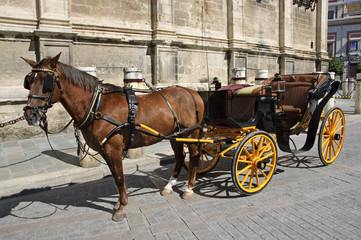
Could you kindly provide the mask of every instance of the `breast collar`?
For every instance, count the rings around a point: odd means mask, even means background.
[[[95,118],[95,114],[98,110],[102,96],[103,89],[103,85],[102,81],[98,81],[96,86],[89,106],[82,120],[78,123],[74,123],[74,128],[77,129],[81,129],[86,127],[91,124],[94,120]]]

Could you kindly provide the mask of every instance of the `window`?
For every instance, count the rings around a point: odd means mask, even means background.
[[[350,41],[349,46],[349,51],[357,51],[359,49],[358,45],[358,41]]]
[[[327,51],[329,56],[334,56],[334,42],[328,42],[327,45]]]
[[[334,11],[332,10],[330,11],[328,11],[328,19],[334,19]]]

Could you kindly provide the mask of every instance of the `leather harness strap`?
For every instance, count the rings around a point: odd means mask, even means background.
[[[95,114],[98,110],[102,96],[103,88],[102,81],[98,81],[97,85],[94,92],[88,108],[82,120],[78,123],[74,123],[74,127],[77,129],[85,128],[93,122],[95,118]]]

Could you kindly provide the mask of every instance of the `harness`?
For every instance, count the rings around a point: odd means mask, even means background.
[[[126,149],[127,151],[129,149],[134,140],[134,135],[135,131],[144,134],[165,139],[173,139],[177,136],[202,127],[199,124],[185,129],[181,129],[179,122],[171,105],[164,95],[159,90],[152,90],[158,93],[164,99],[172,113],[175,122],[177,126],[178,131],[170,135],[166,136],[142,124],[138,124],[135,120],[138,112],[138,101],[132,88],[123,88],[128,104],[128,122],[124,123],[120,123],[113,119],[104,115],[98,111],[102,97],[103,91],[103,85],[102,81],[98,81],[93,93],[89,106],[84,116],[80,122],[74,123],[74,129],[84,129],[96,120],[105,120],[116,127],[105,137],[101,143],[102,148],[121,128],[129,127],[131,132],[130,136],[130,140]],[[63,91],[59,79],[59,75],[56,69],[52,70],[41,67],[43,60],[33,68],[31,72],[26,75],[24,81],[24,88],[30,90],[30,85],[34,82],[38,72],[43,72],[47,73],[43,81],[43,93],[49,93],[49,96],[28,95],[28,98],[39,99],[45,101],[45,104],[41,106],[25,106],[23,110],[33,109],[35,111],[39,113],[42,125],[39,126],[48,134],[46,115],[47,110],[53,106],[51,102],[54,94],[55,84],[56,83],[60,92]],[[194,97],[188,89],[184,88],[192,97],[195,105],[197,122],[199,121],[198,107]],[[140,127],[147,130],[147,131],[135,128]],[[33,74],[32,78],[28,82],[28,78]],[[71,120],[64,129],[71,123]],[[52,72],[52,76],[48,74]]]
[[[82,120],[78,123],[74,123],[74,127],[77,129],[79,129],[84,128],[88,126],[94,121],[95,117],[95,114],[96,112],[97,114],[100,103],[102,96],[103,90],[103,86],[102,81],[98,81],[96,86],[89,106]]]
[[[103,89],[100,81],[94,91],[92,99],[88,108],[85,115],[84,114],[83,120],[73,125],[78,129],[84,128],[89,125],[95,120],[104,120],[116,127],[102,140],[101,145],[102,147],[121,129],[125,127],[129,128],[131,132],[130,135],[130,139],[128,145],[125,150],[126,152],[130,147],[134,140],[135,131],[147,135],[157,137],[164,139],[173,139],[177,136],[193,130],[201,128],[199,124],[185,129],[181,129],[179,122],[171,105],[169,102],[161,92],[157,91],[156,92],[161,95],[166,102],[173,115],[178,131],[170,135],[166,136],[142,124],[136,123],[135,119],[137,115],[138,111],[138,101],[134,92],[133,88],[123,88],[128,104],[128,121],[125,123],[121,123],[111,118],[104,115],[98,111]],[[187,90],[191,95],[194,101],[195,105],[197,118],[197,123],[199,120],[198,107],[194,98],[192,94]],[[147,130],[147,131],[142,130],[135,127],[140,127]]]

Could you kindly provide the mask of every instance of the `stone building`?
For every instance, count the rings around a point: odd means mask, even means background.
[[[357,67],[361,60],[361,1],[346,2],[343,0],[329,0],[328,23],[328,38],[327,47],[329,55],[335,57],[343,62],[345,71],[344,78],[355,78]]]
[[[211,80],[216,76],[224,85],[230,81],[233,68],[245,68],[247,82],[252,83],[257,76],[258,70],[267,70],[270,77],[278,72],[282,74],[322,71],[327,71],[328,66],[327,45],[327,21],[328,1],[319,1],[314,11],[292,3],[300,1],[279,0],[90,0],[1,0],[0,17],[0,45],[2,60],[0,64],[0,123],[22,115],[22,108],[25,104],[27,93],[23,88],[23,78],[31,69],[19,56],[40,61],[43,57],[52,57],[62,51],[60,61],[76,67],[93,67],[96,71],[96,75],[108,82],[121,85],[123,77],[123,68],[128,67],[142,68],[144,77],[148,83],[158,86],[165,86],[177,84],[197,89],[207,89]],[[27,127],[27,123],[23,122],[0,130],[1,138],[33,136],[41,131],[34,127]],[[49,125],[58,128],[64,125],[69,118],[59,103],[49,110]]]

